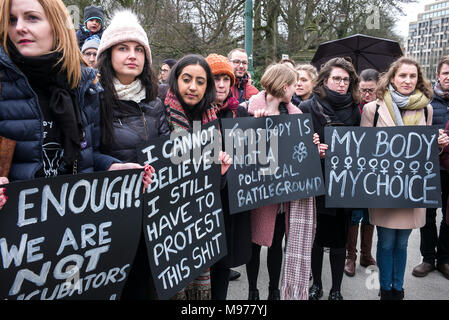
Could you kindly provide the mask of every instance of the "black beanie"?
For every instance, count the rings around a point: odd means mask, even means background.
[[[104,27],[104,13],[103,9],[99,6],[92,5],[84,8],[84,25],[88,20],[92,19],[96,19],[100,20],[103,27]]]
[[[170,68],[170,69],[178,62],[174,59],[168,58],[170,59],[167,59],[163,60],[162,64],[167,64]]]

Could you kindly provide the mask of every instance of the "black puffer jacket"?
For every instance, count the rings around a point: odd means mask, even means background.
[[[124,162],[137,162],[137,157],[136,146],[140,143],[145,142],[162,135],[167,135],[170,133],[164,109],[161,101],[157,98],[149,102],[140,102],[139,104],[133,101],[126,101],[120,100],[120,106],[114,110],[113,116],[114,122],[114,140],[111,144],[102,144],[102,152],[112,156]]]

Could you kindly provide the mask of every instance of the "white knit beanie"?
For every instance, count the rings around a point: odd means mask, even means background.
[[[148,36],[140,24],[136,15],[127,9],[122,11],[116,12],[109,25],[105,30],[101,38],[101,40],[97,54],[97,61],[100,54],[113,46],[123,42],[134,41],[140,44],[145,48],[146,56],[151,65],[152,62],[151,51],[149,45]]]

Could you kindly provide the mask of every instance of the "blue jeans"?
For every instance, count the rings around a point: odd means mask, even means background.
[[[381,289],[390,291],[393,288],[399,291],[403,289],[404,278],[407,256],[408,239],[413,229],[407,229],[403,230],[397,229],[391,229],[377,226],[378,239],[377,248],[377,263],[379,270],[379,280]]]
[[[369,217],[369,213],[368,210],[354,210],[352,211],[351,220],[351,225],[357,225],[361,223],[365,224],[366,225],[370,225]]]

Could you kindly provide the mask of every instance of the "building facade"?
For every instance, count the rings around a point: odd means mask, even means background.
[[[406,55],[415,59],[420,63],[427,78],[433,81],[436,79],[438,61],[444,56],[449,54],[449,48],[448,44],[449,34],[449,0],[438,0],[426,6],[423,13],[418,14],[418,20],[409,23],[409,31],[405,46],[406,51]]]

